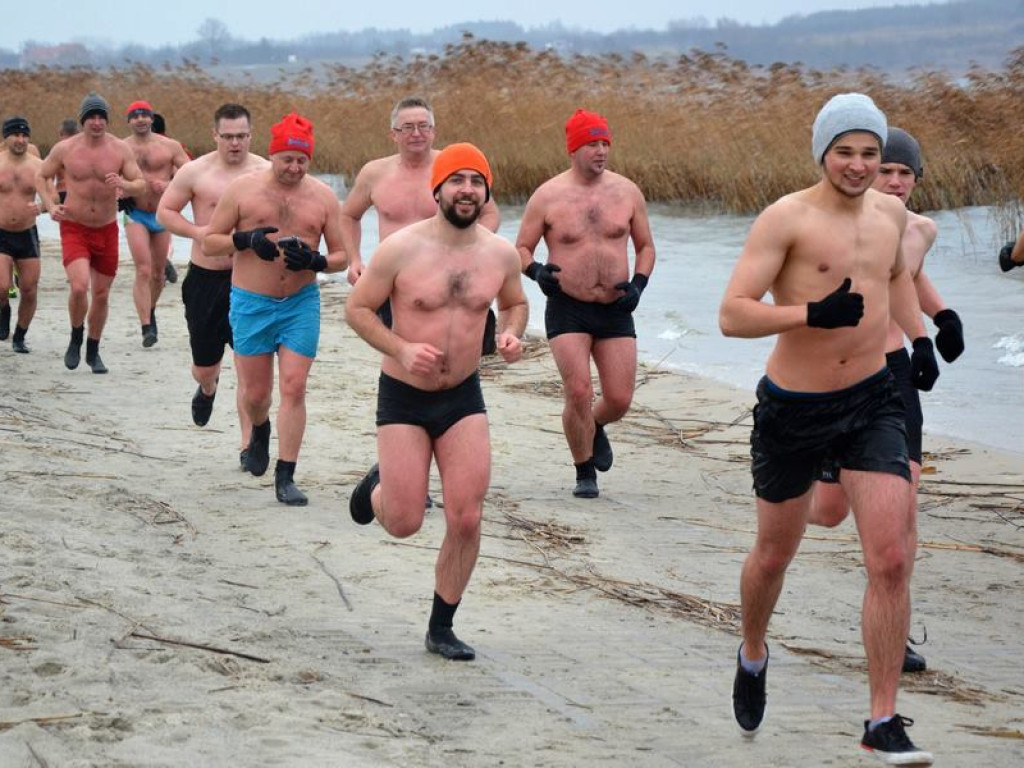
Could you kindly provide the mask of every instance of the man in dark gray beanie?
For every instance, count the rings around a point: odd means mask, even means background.
[[[880,167],[888,131],[885,116],[866,94],[838,94],[823,107],[812,127],[812,152],[821,174],[816,185],[784,196],[757,216],[720,305],[720,325],[724,335],[747,338],[777,336],[758,389],[750,444],[758,526],[756,541],[744,563],[740,579],[742,642],[737,652],[733,692],[734,716],[744,736],[753,737],[761,727],[767,702],[768,625],[783,588],[786,570],[799,548],[811,512],[815,480],[826,470],[835,474],[851,502],[864,555],[867,582],[862,611],[862,631],[868,664],[870,716],[865,722],[861,746],[889,764],[931,765],[932,755],[915,747],[904,728],[912,722],[894,711],[910,615],[909,586],[916,543],[904,406],[885,361],[891,318],[914,340],[910,375],[915,387],[929,390],[939,374],[930,340],[925,333],[911,275],[903,258],[901,242],[908,225],[906,208],[900,201],[871,189]]]
[[[64,266],[70,288],[69,309],[71,336],[64,360],[67,369],[75,369],[79,365],[86,321],[89,325],[85,360],[95,374],[107,373],[107,369],[99,355],[100,338],[107,318],[109,293],[118,265],[117,197],[119,192],[125,196],[143,194],[146,185],[132,151],[124,141],[107,132],[109,109],[107,102],[96,93],[89,93],[80,104],[79,118],[83,131],[57,143],[41,166],[39,192],[52,219],[59,223]],[[65,180],[67,196],[63,204],[52,197],[53,185],[48,183],[59,173]]]

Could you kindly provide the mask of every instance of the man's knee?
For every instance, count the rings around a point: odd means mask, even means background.
[[[589,408],[593,398],[593,389],[592,384],[589,379],[577,378],[567,380],[564,384],[564,392],[567,403],[574,409]]]
[[[902,538],[894,541],[887,541],[874,552],[866,553],[865,564],[869,581],[874,583],[893,584],[902,584],[909,578],[911,565],[910,560],[910,542]]]
[[[621,419],[628,411],[632,401],[632,391],[628,391],[618,392],[613,391],[609,392],[602,392],[602,399],[607,412],[607,416],[610,421]]]
[[[471,541],[479,538],[481,529],[482,503],[472,503],[460,504],[454,501],[446,511],[448,531],[458,540]]]

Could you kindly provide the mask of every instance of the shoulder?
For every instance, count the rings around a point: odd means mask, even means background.
[[[932,219],[908,210],[907,215],[907,229],[912,230],[933,241],[937,233],[937,226]]]
[[[398,155],[392,155],[368,161],[359,171],[356,178],[357,183],[364,183],[372,185],[375,181],[384,175],[397,165]]]
[[[270,167],[270,161],[262,156],[256,154],[250,153],[246,160],[246,167],[251,170],[262,170]],[[210,154],[214,154],[212,151]]]
[[[529,199],[529,205],[544,205],[552,200],[557,198],[560,192],[565,190],[570,183],[568,172],[563,172],[542,183],[533,193]]]

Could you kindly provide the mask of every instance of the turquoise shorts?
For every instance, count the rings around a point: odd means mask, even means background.
[[[229,318],[233,336],[235,354],[247,356],[273,354],[281,345],[305,357],[315,358],[318,346],[320,327],[320,292],[317,283],[313,282],[304,287],[295,294],[281,298],[267,296],[232,286],[231,290]]]
[[[130,222],[142,224],[152,234],[157,234],[165,231],[164,227],[158,223],[155,212],[145,210],[138,208],[135,208],[125,213],[124,220],[125,226]]]

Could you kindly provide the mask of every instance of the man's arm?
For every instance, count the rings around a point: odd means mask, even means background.
[[[534,252],[545,231],[546,210],[541,198],[536,192],[528,201],[524,211],[515,245],[520,259],[520,271],[525,272],[534,260]]]
[[[54,179],[63,166],[63,151],[60,142],[52,148],[47,157],[38,168],[35,179],[35,186],[45,208],[56,221],[63,215],[63,207],[60,203],[55,190]]]
[[[371,346],[385,355],[398,358],[405,341],[385,325],[376,314],[376,309],[390,297],[394,286],[400,254],[393,241],[387,240],[376,249],[372,259],[347,299],[345,313],[346,321],[353,330]]]
[[[777,203],[769,207],[755,220],[726,289],[719,311],[719,323],[722,333],[728,337],[755,338],[773,335],[808,325],[808,305],[776,305],[761,301],[771,287],[785,263],[790,243],[787,212]]]
[[[108,184],[115,186],[122,190],[124,196],[137,196],[145,193],[147,184],[138,165],[133,152],[128,144],[121,141],[123,158],[120,176],[113,174],[107,176]]]
[[[655,250],[645,198],[637,186],[636,191],[637,201],[631,223],[631,238],[634,246],[635,254],[634,274],[640,274],[650,277],[655,263]]]
[[[323,234],[324,239],[328,252],[326,256],[327,262],[327,267],[324,271],[329,273],[343,271],[348,267],[349,261],[342,227],[339,202],[333,191],[328,188],[323,191],[328,204],[326,223]]]
[[[517,362],[522,356],[522,336],[526,328],[529,312],[528,304],[522,285],[522,278],[517,251],[509,246],[504,280],[496,298],[498,309],[496,328],[496,350],[507,363]]]
[[[210,257],[226,256],[233,254],[235,250],[232,235],[239,219],[239,206],[237,196],[238,181],[229,185],[218,202],[209,222],[206,227],[206,232],[202,240],[202,247],[203,253]]]
[[[364,166],[357,175],[353,185],[340,209],[339,216],[344,249],[348,257],[348,267],[347,278],[350,284],[355,285],[363,270],[363,265],[360,252],[361,242],[361,218],[372,205],[373,167],[371,163]]]
[[[176,174],[160,199],[156,213],[157,222],[174,234],[197,241],[201,241],[206,232],[206,228],[198,226],[184,217],[181,212],[193,197],[192,183],[194,174],[190,169],[184,169]]]

